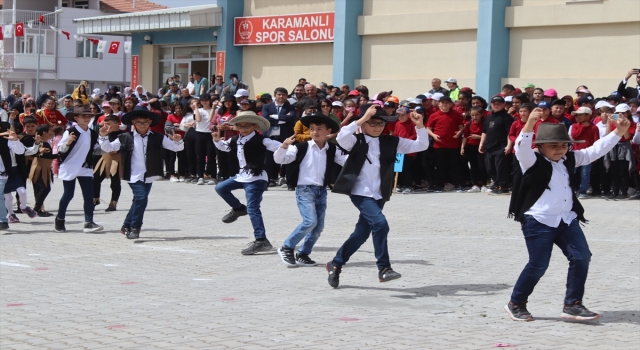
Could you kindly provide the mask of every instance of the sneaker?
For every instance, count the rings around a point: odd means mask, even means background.
[[[586,194],[581,193],[578,195],[578,199],[586,199],[591,198],[585,193]]]
[[[126,236],[127,235],[131,232],[131,228],[126,226],[122,226],[120,232],[122,234]]]
[[[238,217],[247,215],[247,209],[245,205],[243,205],[239,210],[231,209],[231,211],[222,218],[222,222],[225,223],[231,223],[237,220],[239,218]]]
[[[288,191],[295,191],[296,189],[296,187],[294,186],[289,186],[287,187]],[[283,186],[287,186],[285,185],[287,184],[283,185]]]
[[[394,271],[392,268],[389,267],[379,271],[378,277],[379,275],[379,281],[381,282],[385,282],[401,278],[401,274]]]
[[[140,233],[140,229],[138,228],[133,228],[126,234],[126,238],[130,240],[135,239],[139,239]]]
[[[395,191],[397,193],[402,193],[404,190],[405,189],[401,187],[397,187]]]
[[[109,212],[116,211],[117,209],[117,202],[113,201],[109,204],[108,208],[105,209],[105,212]]]
[[[20,207],[19,204],[20,203],[17,203],[17,207],[15,211],[14,209],[14,214],[22,214],[23,212]]]
[[[328,273],[328,282],[330,286],[334,288],[338,288],[339,284],[339,276],[341,272],[341,267],[336,267],[332,265],[332,262],[328,262],[325,267]]]
[[[35,210],[37,214],[38,217],[48,217],[53,216],[53,214],[44,210]]]
[[[505,193],[502,187],[501,186],[497,186],[490,192],[487,193],[495,195],[500,195]]]
[[[285,184],[286,184],[286,179],[284,177],[280,177],[277,182],[277,185],[281,186]]]
[[[436,192],[434,191],[438,188],[434,185],[428,185],[426,189],[426,192]]]
[[[29,218],[34,218],[38,215],[37,214],[33,209],[28,206],[21,210],[26,214],[27,214]]]
[[[92,221],[90,222],[86,222],[84,225],[83,232],[86,233],[92,233],[103,230],[103,226],[97,224]]]
[[[455,188],[455,186],[449,183],[446,183],[444,186],[444,191],[453,191]]]
[[[303,266],[315,266],[318,264],[310,258],[309,255],[296,253],[296,263]]]
[[[94,198],[93,200],[94,208],[98,206],[99,204],[100,206],[100,199],[98,198]]]
[[[294,267],[296,264],[296,259],[294,258],[294,254],[293,249],[287,248],[283,246],[283,247],[279,248],[277,251],[281,259],[284,264],[290,267]]]
[[[574,320],[583,321],[594,320],[600,317],[600,315],[596,313],[590,311],[579,301],[572,306],[568,307],[566,305],[564,306],[560,317],[562,318]]]
[[[204,184],[204,180],[203,178],[199,178],[197,181],[197,185],[204,185],[205,183]]]
[[[185,178],[181,176],[181,177],[178,178],[178,182],[185,182]]]
[[[408,187],[404,189],[403,189],[402,193],[405,194],[410,194],[414,192],[414,190],[412,188]]]
[[[508,313],[513,320],[518,321],[532,321],[534,320],[532,316],[528,311],[526,307],[526,303],[519,305],[515,305],[510,302],[503,307]]]
[[[437,186],[435,187],[433,192],[436,193],[442,193],[444,190],[444,188]]]
[[[267,252],[272,252],[274,249],[270,242],[266,239],[262,241],[257,240],[249,243],[247,248],[243,249],[241,252],[242,255],[253,255],[258,253]]]
[[[171,182],[179,182],[179,179],[174,176],[171,176],[170,181]]]
[[[8,222],[11,223],[19,223],[20,221],[16,215],[14,214],[10,214],[8,217]]]
[[[0,231],[7,230],[9,229],[9,225],[8,222],[0,222]]]
[[[473,186],[472,188],[465,192],[470,193],[477,193],[481,192],[481,189],[477,186]]]
[[[456,192],[459,193],[463,193],[465,192],[461,186],[457,186],[459,187],[456,187]]]
[[[217,179],[210,179],[212,180],[208,180],[206,183],[206,185],[217,185],[218,181]]]
[[[275,187],[277,185],[275,180],[269,180],[268,187]]]
[[[640,192],[636,192],[634,195],[629,197],[629,200],[640,200]]]
[[[55,231],[60,232],[65,232],[66,230],[65,224],[65,220],[60,219],[56,217],[55,220]]]

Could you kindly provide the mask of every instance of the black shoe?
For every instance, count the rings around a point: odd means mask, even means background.
[[[93,200],[94,208],[98,206],[99,204],[100,206],[100,199],[98,198],[94,198]]]
[[[38,217],[48,217],[53,216],[53,214],[49,212],[42,210],[35,210],[36,213]]]
[[[503,307],[509,314],[512,319],[516,321],[533,321],[533,317],[528,311],[526,307],[526,303],[518,305],[513,304],[510,302]]]
[[[328,282],[332,288],[338,288],[339,284],[339,276],[341,272],[341,267],[336,267],[332,265],[332,262],[328,262],[325,267],[328,273]]]
[[[634,194],[634,195],[629,197],[629,200],[640,200],[640,191],[639,191]]]
[[[280,257],[283,263],[289,267],[293,267],[296,266],[296,259],[294,258],[294,254],[293,249],[287,248],[283,246],[277,250]]]
[[[60,232],[66,232],[65,224],[65,220],[62,220],[56,217],[55,220],[55,231]]]
[[[303,266],[316,266],[317,264],[316,262],[311,259],[310,259],[309,255],[296,253],[296,263]]]
[[[617,193],[616,195],[614,191],[613,193],[610,193],[606,198],[610,200],[613,200],[617,199],[618,195],[617,197]]]
[[[401,274],[396,272],[391,268],[389,267],[379,271],[379,281],[381,282],[385,282],[401,278]]]
[[[242,205],[242,206],[239,210],[233,209],[227,214],[222,218],[222,222],[225,223],[231,223],[237,220],[239,218],[238,217],[247,215],[247,209],[245,205]]]
[[[113,201],[109,204],[108,208],[105,209],[105,212],[110,212],[115,211],[117,210],[116,205],[117,207],[117,201]]]
[[[288,191],[295,191],[296,189],[296,187],[294,186],[288,186]]]
[[[140,229],[138,228],[133,228],[125,234],[127,239],[138,239],[140,235]]]
[[[594,320],[600,317],[600,315],[596,313],[590,311],[579,301],[572,306],[568,307],[566,305],[564,306],[561,314],[561,318],[582,321]]]
[[[268,187],[275,187],[276,185],[276,181],[274,180],[269,180]]]
[[[490,194],[495,195],[500,195],[505,193],[505,192],[501,186],[498,186],[494,188],[495,189],[491,191]]]
[[[258,253],[269,252],[273,252],[274,248],[273,247],[269,241],[265,239],[266,240],[260,241],[257,240],[249,243],[247,248],[243,249],[241,252],[242,255],[253,255]]]
[[[0,222],[0,231],[6,230],[9,229],[9,225],[8,222]]]
[[[97,224],[92,221],[90,222],[86,222],[84,225],[83,232],[86,233],[92,233],[103,230],[103,226]]]
[[[18,201],[18,204],[17,209],[13,212],[16,214],[22,214],[23,212],[20,207],[20,203]]]
[[[126,236],[127,235],[131,232],[131,228],[126,226],[122,226],[120,232],[122,234]]]
[[[25,212],[29,218],[34,218],[38,215],[37,214],[33,209],[28,206],[23,209],[24,214]]]

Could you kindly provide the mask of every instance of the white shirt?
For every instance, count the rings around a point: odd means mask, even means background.
[[[4,109],[0,108],[0,121],[5,122],[9,121],[8,120],[8,115],[6,111]]]
[[[557,162],[545,158],[552,166],[552,176],[547,188],[536,202],[525,214],[533,216],[539,222],[550,227],[558,227],[562,220],[569,225],[578,215],[571,210],[573,205],[572,189],[570,183],[570,176],[564,164],[565,156]],[[608,135],[596,141],[592,146],[582,150],[573,151],[577,167],[589,164],[603,156],[615,146],[621,138],[612,132]],[[535,153],[531,147],[534,132],[521,132],[515,143],[515,153],[520,165],[523,174],[534,165],[537,159]]]
[[[160,177],[158,176],[153,176],[145,178],[146,168],[146,157],[148,138],[147,136],[153,133],[152,131],[148,130],[144,137],[134,130],[133,135],[134,145],[131,157],[131,173],[128,183],[135,183],[139,181],[143,181],[146,183],[152,183]],[[99,136],[99,140],[100,146],[104,152],[112,152],[120,150],[121,146],[119,138],[116,138],[113,142],[109,142],[108,137]],[[176,152],[184,150],[184,145],[183,141],[176,142],[164,135],[162,142],[162,147],[168,150]]]
[[[329,143],[325,142],[324,148],[320,148],[314,140],[306,141],[309,145],[305,156],[299,166],[299,173],[297,185],[303,185],[324,186],[324,176],[326,171],[327,151],[329,148]],[[293,145],[285,149],[279,147],[274,153],[274,161],[279,164],[288,164],[294,161],[298,152],[298,148]],[[343,166],[347,158],[340,149],[336,147],[334,162]]]
[[[367,157],[354,186],[351,192],[352,195],[371,197],[378,200],[383,198],[380,189],[380,152],[379,139],[369,136],[365,134],[365,139],[368,145],[368,150]],[[418,152],[426,150],[429,146],[428,134],[425,127],[418,129],[416,127],[417,136],[417,140],[412,140],[403,138],[399,138],[399,143],[397,147],[397,153],[405,154]],[[354,134],[358,128],[357,122],[353,122],[348,125],[340,129],[336,139],[339,145],[350,152],[357,140]]]
[[[196,122],[195,128],[197,132],[200,132],[211,133],[210,124],[210,120],[213,110],[206,110],[202,108],[199,108],[198,111],[201,117],[201,121],[200,122]]]
[[[186,87],[189,91],[191,95],[194,95],[194,92],[195,86],[193,82],[189,82]]]
[[[93,177],[93,168],[83,167],[88,153],[91,146],[91,129],[84,130],[80,127],[74,128],[79,131],[80,135],[77,139],[75,145],[66,158],[65,161],[60,163],[58,178],[64,181],[68,181],[76,179],[78,177]],[[62,138],[58,144],[58,153],[66,153],[70,147],[66,144],[69,137],[69,132],[68,130],[63,133]]]
[[[20,141],[14,141],[8,140],[7,143],[10,150],[12,161],[12,167],[18,165],[15,161],[15,154],[25,154],[26,150],[27,150],[24,146]],[[8,174],[7,170],[4,164],[2,159],[0,157],[0,173],[7,173],[6,175],[0,175],[0,178],[4,179],[8,178]],[[36,147],[36,145],[33,146]]]
[[[30,147],[24,147],[24,144],[20,141],[16,141],[18,142],[23,146],[24,150],[24,151],[18,153],[11,151],[11,147],[10,149],[11,163],[11,167],[17,167],[18,165],[15,156],[17,154],[21,154],[25,156],[31,156],[37,154],[39,150],[40,145],[34,143],[34,145]]]
[[[240,170],[236,177],[235,181],[245,183],[253,182],[259,180],[263,180],[268,181],[267,172],[263,170],[259,176],[255,176],[243,169],[247,164],[244,154],[243,145],[255,135],[255,132],[252,133],[246,136],[239,135],[237,142],[237,154]],[[269,151],[274,152],[281,146],[280,142],[267,138],[263,138],[263,144]],[[231,139],[225,141],[221,140],[217,142],[214,141],[215,146],[220,150],[224,152],[230,152],[228,145]]]
[[[195,121],[194,116],[192,113],[189,113],[184,116],[183,117],[180,123],[180,129],[185,132],[189,130],[189,127],[185,126],[186,123],[192,123]]]
[[[603,123],[601,119],[599,122],[595,124],[599,131],[599,137],[602,138],[606,136],[606,124]]]

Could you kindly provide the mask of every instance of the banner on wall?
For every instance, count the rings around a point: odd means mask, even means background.
[[[226,55],[225,51],[217,51],[216,54],[216,70],[215,74],[218,75],[222,76],[224,79],[225,63]]]
[[[298,43],[313,43],[334,42],[334,12],[324,12],[322,13],[317,13],[290,15],[250,17],[240,17],[234,18],[234,45],[238,46],[255,45],[289,44]]]
[[[135,87],[139,85],[138,79],[139,69],[139,55],[133,55],[131,56],[132,62],[132,70],[131,68],[132,75],[131,82],[131,86],[135,91]]]

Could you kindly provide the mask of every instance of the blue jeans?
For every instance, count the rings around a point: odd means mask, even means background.
[[[591,168],[591,164],[587,164],[577,168],[575,170],[580,172],[581,179],[579,189],[579,194],[586,194],[587,191],[589,187],[590,179]]]
[[[385,202],[383,199],[379,200],[369,197],[351,195],[350,198],[352,202],[360,212],[359,218],[354,231],[337,252],[332,262],[333,266],[340,267],[346,264],[350,258],[371,235],[373,240],[374,250],[378,268],[380,270],[390,267],[390,264],[387,245],[387,236],[389,232],[389,227],[386,219],[382,212]]]
[[[304,238],[306,238],[298,250],[300,254],[306,255],[310,254],[324,227],[324,222],[327,203],[327,194],[326,187],[322,186],[304,185],[298,185],[296,188],[296,199],[299,211],[303,219],[302,223],[298,225],[285,241],[283,246],[290,249],[295,249],[296,245]]]
[[[267,186],[267,181],[263,180],[259,180],[247,183],[234,181],[237,176],[234,176],[226,180],[217,184],[215,188],[216,191],[231,208],[236,209],[242,208],[242,203],[230,192],[237,189],[244,189],[245,191],[247,204],[247,211],[254,229],[254,233],[255,239],[266,239],[266,231],[262,217],[260,206],[263,194]]]
[[[540,279],[544,274],[549,264],[554,244],[558,246],[569,261],[569,265],[566,288],[567,288],[564,303],[566,305],[574,305],[576,301],[582,301],[591,255],[586,239],[577,219],[568,224],[561,222],[557,228],[550,227],[539,222],[532,216],[526,214],[522,227],[529,255],[529,261],[518,278],[511,297],[511,303],[518,304],[527,302],[529,296]]]
[[[135,229],[140,229],[143,223],[144,212],[145,212],[148,202],[148,197],[153,183],[146,183],[143,181],[138,181],[134,183],[128,183],[133,193],[133,198],[131,207],[125,219],[123,226]]]
[[[83,206],[85,218],[85,222],[92,222],[93,220],[94,207],[93,198],[93,177],[88,177],[78,177],[73,180],[63,181],[63,189],[64,191],[59,203],[57,218],[63,220],[65,219],[67,208],[70,202],[74,196],[76,180],[78,181],[82,192],[84,205]]]
[[[7,214],[7,209],[4,202],[4,196],[2,196],[2,203],[0,203],[0,222],[8,222]],[[0,178],[0,194],[3,194],[4,192],[5,185],[8,179],[6,178]]]

